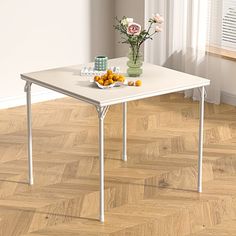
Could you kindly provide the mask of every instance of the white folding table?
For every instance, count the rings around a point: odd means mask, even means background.
[[[100,221],[104,223],[104,119],[108,110],[111,105],[122,103],[123,105],[123,160],[127,162],[127,133],[126,128],[127,106],[127,102],[145,98],[147,98],[195,88],[199,88],[200,94],[200,113],[198,159],[198,192],[202,192],[202,168],[203,146],[203,131],[205,86],[209,85],[210,81],[206,79],[169,69],[151,64],[144,63],[143,68],[143,73],[140,78],[142,81],[142,86],[138,87],[126,86],[109,89],[100,89],[90,82],[90,78],[80,75],[80,71],[84,65],[77,65],[40,71],[36,72],[22,74],[21,78],[26,81],[25,90],[27,97],[28,138],[28,151],[29,173],[29,184],[33,185],[33,171],[32,148],[32,131],[31,108],[31,85],[35,84],[49,89],[69,96],[82,101],[95,105],[98,113],[99,123],[99,147],[100,169]],[[109,66],[118,66],[121,68],[121,72],[125,72],[127,59],[125,58],[117,58],[115,59],[109,60]],[[126,78],[129,80],[133,80],[133,78]],[[88,66],[92,66],[91,62]]]

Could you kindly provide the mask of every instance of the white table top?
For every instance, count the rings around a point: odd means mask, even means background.
[[[90,82],[91,78],[87,78],[84,76],[80,76],[80,71],[84,65],[77,65],[29,73],[20,75],[22,79],[33,83],[67,95],[98,106],[105,106],[149,97],[181,91],[188,89],[196,88],[209,85],[210,81],[206,79],[162,67],[155,65],[144,63],[143,66],[143,74],[138,78],[127,77],[128,80],[133,80],[142,79],[142,86],[138,87],[133,86],[125,86],[108,89],[100,89],[94,84]],[[118,66],[121,68],[121,72],[126,72],[127,66],[126,67],[127,58],[117,58],[109,60],[109,66]]]

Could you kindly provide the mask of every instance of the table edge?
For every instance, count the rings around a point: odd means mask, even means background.
[[[138,96],[131,96],[125,99],[114,99],[110,101],[99,102],[95,100],[70,92],[67,91],[62,89],[48,84],[43,82],[40,82],[29,77],[23,74],[21,74],[21,79],[25,81],[27,81],[42,87],[55,91],[74,98],[88,103],[97,106],[101,107],[113,105],[131,101],[148,98],[151,97],[158,96],[175,92],[180,92],[185,90],[203,87],[211,85],[210,84],[210,80],[206,79],[205,80],[204,82],[196,84],[192,86],[188,86],[171,89],[167,91],[167,90],[160,91],[146,94],[142,94]]]
[[[94,100],[90,99],[87,98],[74,93],[69,92],[60,88],[53,86],[43,82],[40,82],[29,77],[23,74],[21,74],[21,79],[25,81],[32,82],[30,83],[35,84],[37,85],[51,90],[74,98],[91,104],[96,106],[100,106],[100,103]]]

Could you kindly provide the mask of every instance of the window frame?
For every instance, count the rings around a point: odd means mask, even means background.
[[[233,50],[229,48],[224,48],[224,47],[211,44],[207,44],[209,45],[206,45],[206,54],[215,56],[230,60],[236,61],[236,51]]]

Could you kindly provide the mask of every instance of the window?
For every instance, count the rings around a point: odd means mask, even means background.
[[[208,0],[209,4],[208,24],[209,28],[208,33],[209,31],[207,50],[210,53],[232,59],[236,60],[236,0]]]

